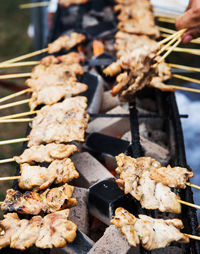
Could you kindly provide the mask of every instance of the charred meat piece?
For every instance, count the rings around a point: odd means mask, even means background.
[[[42,223],[37,241],[36,241],[35,245],[40,248],[51,248],[55,247],[57,248],[64,247],[68,241],[70,244],[75,239],[76,235],[77,226],[71,221],[67,220],[67,218],[69,214],[69,210],[65,210],[58,212],[47,215],[44,217]]]
[[[20,165],[20,169],[21,175],[19,181],[19,186],[21,189],[28,190],[41,190],[45,189],[53,183],[65,183],[70,181],[75,178],[79,178],[79,174],[76,170],[73,162],[68,158],[61,160],[55,160],[47,167],[49,168],[38,166],[32,166],[26,163]]]
[[[23,194],[21,192],[11,189],[7,190],[7,194],[5,199],[1,206],[2,211],[7,212],[19,212],[17,213],[36,215],[42,211],[46,213],[50,213],[58,211],[62,209],[69,208],[77,205],[77,201],[75,198],[71,198],[74,191],[74,187],[67,184],[56,188],[48,189],[44,192],[40,194],[36,192],[32,192],[28,191]]]
[[[125,70],[130,71],[136,76],[145,73],[149,72],[149,71],[151,67],[154,62],[153,61],[159,48],[157,44],[154,49],[148,47],[145,45],[142,46],[144,47],[140,47],[136,48],[120,57],[117,61],[113,63],[103,70],[106,75],[113,76],[119,73],[120,73],[121,69]]]
[[[16,213],[11,213],[4,215],[4,219],[0,221],[0,228],[1,232],[0,239],[0,249],[4,247],[11,246],[9,247],[21,250],[25,250],[35,244],[37,247],[42,248],[63,247],[67,242],[71,242],[75,239],[76,235],[77,226],[71,221],[67,220],[69,213],[69,209],[65,210],[61,211],[47,215],[43,218],[40,216],[34,216],[31,220],[22,219],[21,221]]]
[[[63,102],[55,104],[51,106],[44,106],[39,112],[32,122],[32,129],[29,136],[30,140],[28,144],[29,147],[36,145],[39,145],[43,143],[49,143],[54,142],[59,143],[75,141],[84,141],[85,132],[89,118],[89,116],[86,112],[87,104],[87,97],[81,97],[77,96],[77,97],[65,99]]]
[[[118,185],[124,192],[126,194],[130,193],[134,198],[140,201],[142,207],[148,209],[158,209],[162,212],[170,212],[179,214],[181,211],[181,206],[178,201],[179,197],[173,192],[171,190],[168,186],[163,185],[162,183],[158,183],[150,178],[150,174],[151,170],[161,168],[161,164],[154,159],[149,157],[143,157],[135,159],[131,157],[124,154],[121,154],[116,157],[118,167],[116,168],[116,172],[120,175],[120,179],[116,180]]]
[[[163,248],[167,247],[170,243],[175,241],[183,243],[189,243],[189,238],[179,231],[184,227],[182,221],[178,219],[170,219],[166,220],[162,219],[155,219],[145,215],[138,215],[139,218],[137,218],[123,208],[120,207],[116,209],[114,218],[110,222],[115,225],[119,230],[126,238],[130,245],[137,246],[140,242],[144,248],[148,250],[153,250],[159,248]]]
[[[48,45],[48,53],[52,54],[53,53],[59,52],[61,49],[65,49],[67,51],[79,44],[86,40],[86,38],[83,34],[79,34],[79,33],[74,32],[67,36],[61,36],[53,42],[49,44]]]
[[[47,162],[49,163],[56,159],[62,159],[70,157],[73,154],[78,151],[78,148],[74,145],[70,145],[50,143],[50,144],[35,146],[33,146],[24,150],[24,152],[19,156],[14,156],[15,161],[19,164],[26,163],[38,162],[42,163],[43,162]]]

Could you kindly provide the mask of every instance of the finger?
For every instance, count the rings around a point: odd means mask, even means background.
[[[183,43],[187,43],[194,39],[198,38],[199,36],[200,38],[200,27],[195,27],[197,28],[188,29],[184,34],[182,37],[182,41]]]
[[[200,25],[200,8],[196,8],[198,9],[191,9],[186,12],[182,15],[176,20],[176,25],[175,23],[177,30],[179,30],[185,28],[191,28],[196,27]]]

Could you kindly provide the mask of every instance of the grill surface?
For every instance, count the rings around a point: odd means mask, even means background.
[[[149,114],[145,115],[138,113],[137,104],[137,97],[134,103],[129,105],[129,113],[132,139],[131,146],[126,141],[123,148],[127,155],[134,157],[139,157],[144,156],[144,151],[140,143],[139,126],[140,117],[147,118],[159,117],[163,119],[166,132],[169,140],[168,147],[170,151],[170,164],[184,167],[188,167],[185,155],[184,144],[180,118],[174,94],[170,93],[165,93],[152,89],[146,89],[138,94],[138,98],[145,97],[146,93],[152,100],[156,100],[156,104],[158,109],[157,116]],[[95,38],[104,38],[108,39],[112,38],[116,29],[116,20],[109,21],[105,21],[101,15],[104,6],[113,6],[113,1],[99,0],[93,0],[89,3],[78,7],[73,6],[68,9],[59,7],[54,17],[54,21],[53,26],[49,34],[48,42],[52,42],[61,35],[71,30],[86,34],[88,40]],[[124,195],[117,187],[112,179],[111,181],[102,182],[90,188],[90,204],[94,204],[95,209],[99,209],[104,208],[105,217],[109,215],[110,206],[113,213],[118,206],[122,206],[136,215],[140,213],[146,214],[153,217],[162,217],[158,211],[151,211],[141,208],[140,204],[129,195]],[[197,228],[198,224],[196,214],[196,210],[186,206],[182,206],[182,213],[179,217],[183,220],[185,232],[197,235]],[[105,54],[95,59],[86,61],[86,66],[96,66],[98,73],[102,74],[102,67],[107,65],[115,59],[110,54]],[[81,81],[87,83],[91,89],[83,95],[88,96],[89,104],[91,100],[97,85],[97,80],[90,74],[86,74]],[[93,12],[100,22],[98,25],[85,28],[82,27],[82,21],[83,14],[89,12]],[[182,253],[200,254],[200,247],[198,241],[191,240],[188,245],[175,244],[182,248]],[[49,254],[51,250],[40,250],[36,248],[32,248],[24,252],[13,250],[8,248],[0,250],[0,253],[34,253]],[[178,193],[183,200],[193,203],[193,196],[190,186],[183,190],[179,190]],[[113,195],[109,196],[105,199],[99,195],[99,207],[95,201],[97,194],[101,193],[103,184],[108,186],[108,190],[113,190]],[[98,151],[97,147],[100,143],[94,143],[92,147],[86,147],[97,156],[97,152],[109,154],[109,149]],[[81,249],[84,244],[84,239],[82,243],[76,240],[74,245]],[[111,146],[112,156],[114,156],[116,151],[114,146]],[[140,253],[152,253],[147,251],[140,247]],[[13,186],[14,190],[18,188],[16,180]],[[87,253],[87,248],[80,253]],[[72,20],[71,12],[75,13]],[[27,134],[31,131],[28,127]],[[24,144],[23,151],[26,147],[26,144]],[[18,169],[17,174],[20,174]],[[112,78],[111,83],[112,86]]]

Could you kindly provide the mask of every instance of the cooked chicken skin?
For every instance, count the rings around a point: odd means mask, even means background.
[[[83,34],[79,34],[79,33],[74,32],[67,36],[61,36],[53,42],[49,44],[48,45],[48,53],[52,54],[53,53],[59,52],[61,49],[65,49],[67,51],[79,44],[85,41],[86,39],[86,38]]]
[[[181,167],[172,167],[169,165],[166,167],[160,167],[159,169],[155,168],[150,171],[150,178],[156,181],[157,182],[161,182],[161,183],[170,187],[179,188],[186,188],[186,183],[189,179],[189,178],[193,177],[193,172],[188,170],[188,169]]]
[[[36,246],[40,248],[51,248],[55,247],[57,248],[66,246],[66,242],[72,243],[76,236],[76,234],[77,226],[71,221],[67,220],[67,218],[69,214],[69,210],[68,209],[61,211],[44,216],[41,226],[38,238],[36,242],[35,243]]]
[[[5,199],[1,206],[2,211],[7,212],[16,212],[24,214],[38,215],[42,211],[45,213],[50,213],[58,211],[65,208],[69,208],[77,205],[77,201],[75,198],[71,198],[73,194],[74,187],[67,184],[56,188],[48,189],[44,192],[40,194],[36,192],[32,192],[28,191],[23,194],[19,191],[11,189],[7,189],[7,194]]]
[[[30,79],[26,80],[25,84],[32,89],[32,95],[31,99],[29,103],[31,110],[34,110],[37,106],[42,104],[46,105],[50,105],[54,104],[60,100],[66,98],[74,96],[84,92],[88,89],[88,85],[78,82],[76,76],[77,74],[82,75],[84,72],[83,67],[79,64],[85,60],[80,54],[75,52],[70,53],[62,56],[56,57],[52,56],[48,56],[44,58],[40,61],[40,64],[33,68]]]
[[[140,202],[142,207],[148,209],[158,209],[162,212],[170,212],[179,214],[181,211],[181,206],[178,201],[179,197],[172,192],[169,187],[162,184],[163,183],[158,183],[150,178],[150,174],[151,170],[161,168],[161,164],[154,159],[149,157],[143,157],[135,159],[131,157],[124,154],[121,154],[116,157],[118,167],[116,169],[117,174],[120,174],[120,179],[116,180],[119,187],[127,194],[129,193]]]
[[[0,250],[4,247],[10,246],[10,248],[16,248],[14,249],[24,250],[34,245],[34,243],[37,247],[42,248],[63,247],[67,242],[71,242],[75,239],[76,235],[77,226],[71,221],[67,220],[69,213],[69,209],[57,212],[47,215],[43,218],[40,216],[35,216],[28,220],[24,219],[20,220],[17,213],[9,213],[4,215],[4,219],[0,221],[0,228],[1,232],[0,239]]]
[[[14,156],[15,161],[19,164],[26,163],[38,162],[42,163],[43,162],[47,162],[49,163],[56,159],[58,159],[58,160],[70,157],[71,155],[78,151],[78,148],[74,145],[70,145],[50,143],[50,144],[43,145],[33,146],[24,150],[24,152],[19,156]]]
[[[144,248],[148,250],[153,250],[159,248],[164,248],[168,246],[171,242],[176,241],[183,243],[189,243],[189,238],[179,231],[184,227],[182,221],[178,219],[170,219],[166,220],[160,219],[154,219],[148,216],[144,215],[138,215],[139,219],[134,216],[123,208],[120,207],[115,210],[115,217],[110,222],[117,227],[121,233],[125,235],[127,240],[129,244],[136,247],[140,242]]]
[[[60,5],[65,7],[69,7],[71,5],[76,5],[74,4],[78,5],[86,3],[91,0],[59,0],[58,3]]]
[[[15,248],[17,249],[24,250],[32,246],[35,242],[37,240],[40,227],[42,220],[43,219],[39,216],[34,217],[30,220],[20,220],[17,214],[15,213],[9,213],[5,215],[4,216],[4,220],[1,220],[0,223],[1,234],[0,237],[0,249],[4,247],[6,247],[10,245],[11,248]]]
[[[32,189],[37,191],[45,189],[53,183],[53,182],[57,184],[60,183],[65,183],[70,181],[75,178],[79,178],[79,174],[76,170],[73,162],[68,158],[61,160],[54,160],[48,167],[32,166],[26,163],[20,165],[20,171],[21,175],[19,181],[19,186],[21,189],[28,190],[32,190]]]
[[[28,143],[28,147],[39,145],[43,143],[49,143],[54,142],[58,143],[69,142],[76,140],[77,141],[84,141],[85,130],[86,130],[89,117],[85,110],[87,107],[87,97],[81,97],[77,96],[77,97],[65,99],[63,102],[55,104],[51,106],[45,106],[38,112],[37,116],[33,119],[32,124],[32,129],[29,136],[30,140]]]

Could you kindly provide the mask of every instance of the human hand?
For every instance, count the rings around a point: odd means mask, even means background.
[[[179,17],[176,21],[176,26],[177,30],[180,30],[184,28],[187,28],[187,31],[183,34],[182,39],[183,43],[187,43],[192,40],[196,38],[200,37],[200,0],[190,0],[188,5],[186,9],[184,14]]]

